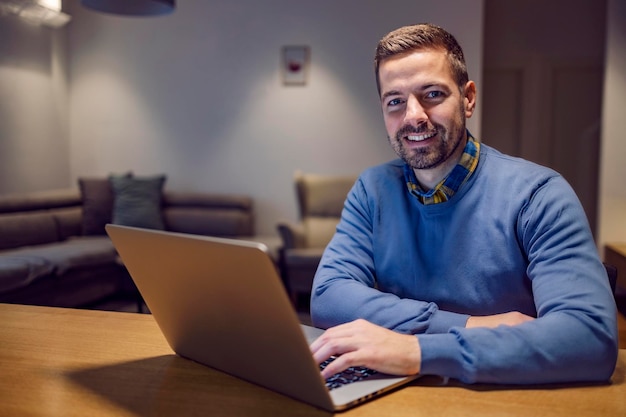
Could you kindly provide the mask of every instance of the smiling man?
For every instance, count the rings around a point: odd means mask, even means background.
[[[364,171],[348,195],[337,231],[325,251],[314,280],[310,310],[314,324],[328,330],[310,346],[317,361],[337,356],[323,371],[324,378],[351,366],[365,366],[391,374],[434,374],[463,381],[519,384],[608,380],[617,359],[617,332],[615,303],[584,212],[573,190],[558,173],[530,162],[504,155],[473,138],[466,128],[466,119],[473,115],[477,95],[475,82],[469,80],[462,49],[450,33],[429,23],[401,28],[386,35],[378,44],[375,60],[376,79],[389,142],[400,159]]]

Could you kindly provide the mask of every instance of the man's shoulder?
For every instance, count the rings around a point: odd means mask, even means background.
[[[512,172],[516,175],[529,176],[536,176],[553,177],[560,176],[559,173],[550,168],[529,160],[523,158],[510,155],[503,153],[492,147],[483,143],[480,150],[480,158],[485,162],[484,165],[491,169],[501,172]]]
[[[362,172],[361,177],[376,178],[386,177],[391,176],[395,177],[399,176],[404,177],[404,162],[400,158],[389,161],[376,165],[367,168]]]
[[[366,189],[377,188],[387,188],[391,184],[405,184],[404,175],[404,167],[405,163],[400,159],[396,159],[366,168],[359,176],[359,180]]]
[[[516,195],[521,198],[526,198],[542,189],[549,190],[552,195],[559,195],[563,192],[570,193],[571,187],[562,175],[550,168],[525,159],[504,154],[486,145],[481,145],[481,154],[479,162],[480,171],[476,181],[481,189],[490,189],[496,195]]]

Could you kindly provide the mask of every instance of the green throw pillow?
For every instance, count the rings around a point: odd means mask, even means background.
[[[165,174],[153,177],[135,177],[113,176],[109,177],[114,196],[112,223],[121,225],[163,230],[165,228],[162,213],[162,196],[163,188],[166,178]]]

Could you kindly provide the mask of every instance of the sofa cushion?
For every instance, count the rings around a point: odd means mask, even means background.
[[[111,222],[112,218],[114,196],[112,188],[108,178],[79,178],[78,180],[82,201],[83,216],[82,223],[82,234],[87,235],[103,235],[106,233],[104,227],[106,224]]]
[[[69,208],[50,209],[50,213],[56,221],[59,237],[60,240],[64,240],[74,236],[78,236],[82,234],[82,211],[81,207],[67,207]]]
[[[114,193],[113,212],[112,223],[122,225],[163,230],[165,227],[161,211],[163,188],[166,179],[165,175],[151,177],[131,177],[111,176],[109,179]]]
[[[220,194],[186,191],[169,191],[163,193],[163,205],[166,207],[188,207],[218,209],[226,209],[239,210],[247,212],[252,212],[253,202],[252,198],[246,195],[224,194]]]
[[[23,255],[0,254],[0,293],[9,291],[24,287],[43,276],[49,275],[54,270],[54,266],[49,262],[43,258],[35,256]]]
[[[313,247],[322,248],[326,247],[334,235],[339,219],[340,218],[328,217],[318,217],[312,216],[307,218],[303,221],[306,232],[306,245],[309,247]]]
[[[54,208],[75,207],[81,204],[80,196],[77,190],[73,189],[60,189],[54,190],[8,194],[0,195],[0,213],[6,213],[30,211],[39,211]]]
[[[0,260],[8,258],[18,258],[30,260],[38,260],[44,262],[51,267],[53,272],[57,275],[62,275],[72,269],[95,266],[117,262],[117,253],[110,239],[106,236],[77,236],[61,242],[24,247],[8,251],[2,251]]]
[[[251,231],[253,228],[251,215],[247,212],[241,210],[223,209],[213,209],[209,210],[201,208],[173,207],[168,207],[163,210],[164,219],[168,230],[183,233],[220,236],[252,235]]]
[[[40,211],[13,214],[3,214],[0,218],[0,249],[6,249],[28,245],[35,245],[58,241],[59,237],[56,222],[53,216],[49,213],[41,211]]]

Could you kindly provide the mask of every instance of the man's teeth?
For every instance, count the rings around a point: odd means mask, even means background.
[[[432,137],[435,136],[436,133],[427,133],[429,134],[415,135],[408,135],[407,138],[408,140],[413,141],[422,141]]]

